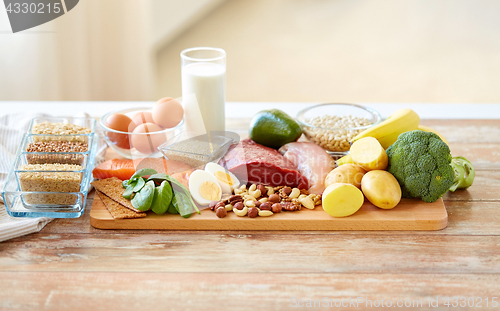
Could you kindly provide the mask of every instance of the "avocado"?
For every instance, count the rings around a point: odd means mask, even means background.
[[[302,135],[302,129],[296,121],[284,112],[278,109],[272,109],[270,110],[264,110],[257,113],[253,118],[250,125],[249,134],[250,139],[262,145],[272,148],[277,149],[286,144],[297,140]]]

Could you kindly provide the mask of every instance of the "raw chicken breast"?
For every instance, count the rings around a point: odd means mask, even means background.
[[[279,150],[285,158],[291,161],[298,169],[300,173],[308,179],[309,183],[309,192],[316,194],[320,194],[325,190],[324,182],[327,175],[335,166],[335,162],[325,150],[316,144],[308,142],[293,142],[284,145]]]

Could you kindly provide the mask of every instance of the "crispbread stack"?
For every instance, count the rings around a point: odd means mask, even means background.
[[[146,213],[142,212],[136,212],[131,210],[116,202],[107,196],[100,192],[101,191],[96,190],[96,192],[106,208],[115,219],[120,219],[141,218],[146,217]]]
[[[123,194],[125,190],[122,185],[122,181],[115,177],[109,178],[95,181],[91,183],[95,188],[99,196],[110,213],[113,217],[117,219],[132,218],[139,218],[146,217],[146,213],[134,208],[129,200],[123,198]]]

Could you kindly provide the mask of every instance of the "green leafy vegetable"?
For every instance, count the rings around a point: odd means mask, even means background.
[[[148,179],[148,181],[151,180],[156,180],[154,181],[161,180],[167,180],[168,175],[164,173],[159,173],[151,175]]]
[[[148,168],[144,168],[135,172],[133,176],[132,175],[131,180],[135,178],[141,177],[149,175],[157,174],[157,171],[153,169]]]
[[[187,195],[183,192],[174,192],[174,194],[172,200],[174,206],[181,216],[185,218],[189,218],[192,214],[193,210],[193,206],[189,200]]]
[[[153,181],[148,181],[140,191],[136,193],[134,197],[131,201],[132,206],[137,209],[142,211],[146,211],[149,210],[153,201],[154,196],[155,186]]]
[[[169,180],[172,184],[173,187],[175,185],[176,188],[180,188],[180,192],[181,190],[185,195],[187,200],[199,215],[200,213],[200,212],[193,200],[189,191],[186,187],[177,180],[167,175],[167,180]]]
[[[133,188],[133,192],[139,192],[144,186],[146,182],[145,182],[143,178],[138,178],[138,179],[134,187]]]
[[[160,186],[156,187],[155,190],[155,194],[151,208],[152,211],[157,214],[163,214],[167,211],[172,199],[173,194],[172,189],[170,185],[167,181],[163,181]]]
[[[126,199],[130,199],[133,193],[134,185],[128,185],[122,196]]]
[[[194,209],[198,214],[200,212],[193,200],[189,191],[186,187],[177,180],[164,173],[158,173],[153,169],[146,168],[136,171],[133,176],[128,180],[122,182],[122,186],[126,189],[122,197],[129,199],[134,195],[131,202],[134,207],[142,211],[146,211],[150,209],[157,214],[163,214],[166,212],[173,214],[180,214],[185,218],[190,217]],[[143,176],[148,176],[147,181]]]
[[[168,213],[173,214],[179,214],[179,212],[176,208],[177,204],[174,205],[174,203],[175,197],[173,196],[169,206],[167,210]]]

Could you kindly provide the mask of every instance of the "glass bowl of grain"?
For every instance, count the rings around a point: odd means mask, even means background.
[[[361,132],[381,122],[381,117],[378,112],[370,108],[355,104],[345,103],[324,103],[305,108],[299,112],[296,118],[308,140],[322,147],[333,157],[341,157],[349,153],[351,142],[354,137]]]

